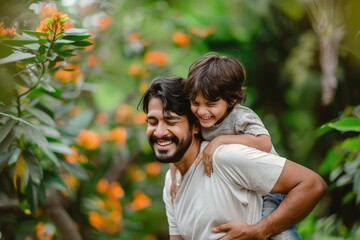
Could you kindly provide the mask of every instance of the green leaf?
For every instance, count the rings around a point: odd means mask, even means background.
[[[35,129],[31,127],[24,124],[20,124],[22,132],[29,142],[34,142],[49,159],[57,166],[59,166],[59,162],[57,158],[53,152],[49,149],[49,144],[45,136],[39,129]]]
[[[14,119],[8,119],[5,123],[0,129],[0,143],[2,142],[12,129],[16,122]]]
[[[79,164],[71,164],[65,161],[62,161],[61,164],[67,171],[80,179],[84,180],[88,180],[88,175],[84,168]]]
[[[320,164],[319,172],[324,175],[327,174],[331,173],[341,162],[343,159],[343,155],[334,149],[330,149],[327,153],[327,154],[321,165]]]
[[[34,31],[28,30],[22,30],[22,32],[32,36],[39,37],[45,37],[49,35],[47,33]]]
[[[26,194],[26,199],[28,203],[28,207],[30,208],[31,215],[34,216],[36,215],[36,211],[38,206],[39,198],[38,200],[39,192],[38,187],[30,181],[27,186],[26,189],[25,196]]]
[[[316,135],[319,137],[333,130],[333,128],[332,128],[327,124],[329,123],[322,125],[321,127],[316,130]]]
[[[35,129],[39,130],[36,125],[32,124],[27,121],[23,119],[10,114],[5,114],[7,113],[0,112],[0,115],[2,115],[13,119],[20,122],[32,127]]]
[[[11,130],[4,140],[0,143],[0,153],[4,151],[10,146],[13,141],[15,137],[15,131],[13,130]]]
[[[348,138],[341,143],[341,147],[348,150],[355,152],[360,152],[360,137],[355,137],[351,138]]]
[[[16,161],[18,158],[21,152],[21,149],[20,148],[16,148],[13,152],[13,153],[9,161],[9,164],[13,164],[17,162]]]
[[[42,81],[40,85],[45,91],[50,92],[56,92],[56,89],[48,83],[43,81]]]
[[[46,113],[45,112],[40,110],[41,109],[33,108],[27,108],[25,109],[35,117],[44,123],[52,127],[54,127],[56,125],[54,120]]]
[[[46,180],[47,184],[61,191],[63,191],[67,192],[69,190],[67,186],[64,182],[62,178],[57,174],[51,173],[52,174],[48,174],[48,177],[47,175]]]
[[[38,125],[38,128],[43,132],[45,136],[53,138],[59,138],[61,136],[60,132],[56,129],[55,128],[44,125]]]
[[[356,117],[346,117],[334,122],[332,122],[328,124],[328,126],[335,129],[339,131],[351,131],[360,132],[360,119]]]
[[[19,51],[14,51],[12,54],[4,58],[0,59],[0,65],[5,64],[22,60],[36,57],[36,55],[28,53],[24,53]]]
[[[72,154],[72,151],[70,147],[62,143],[49,143],[49,149],[54,152],[64,154]]]
[[[2,152],[0,155],[0,173],[1,173],[3,169],[7,166],[10,159],[12,155],[12,152]]]
[[[84,35],[84,34],[88,35],[89,31],[90,30],[85,29],[73,28],[68,28],[70,29],[66,29],[64,33],[64,36],[73,35]]]
[[[87,39],[91,37],[91,35],[65,35],[63,38],[63,39],[75,41],[79,41]]]
[[[30,174],[30,177],[33,182],[37,184],[41,184],[40,183],[43,178],[43,171],[41,166],[35,155],[28,151],[24,151],[23,156]]]
[[[353,189],[353,190],[356,194],[356,203],[359,204],[360,202],[360,172],[359,172],[354,176]]]
[[[73,42],[71,45],[84,47],[92,45],[92,43],[88,41],[75,41],[77,42]]]
[[[1,41],[4,42],[2,43],[12,46],[24,46],[24,45],[37,43],[40,41],[37,39],[5,39]]]

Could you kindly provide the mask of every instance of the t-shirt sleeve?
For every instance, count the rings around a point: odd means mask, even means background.
[[[256,113],[252,111],[246,111],[246,112],[239,114],[239,115],[236,120],[236,124],[235,126],[236,132],[241,133],[255,135],[255,136],[263,134],[268,135],[270,135],[268,131],[265,127],[263,123]]]
[[[165,206],[166,214],[169,226],[169,235],[180,235],[178,230],[177,228],[175,216],[174,206],[172,202],[171,195],[171,175],[170,170],[166,173],[165,180],[165,184],[163,190],[163,200],[165,204]]]
[[[237,144],[220,145],[215,151],[213,156],[213,160],[214,171],[219,171],[230,184],[233,184],[246,189],[258,192],[262,195],[266,195],[270,193],[279,178],[284,166],[286,159],[282,157],[242,145]]]

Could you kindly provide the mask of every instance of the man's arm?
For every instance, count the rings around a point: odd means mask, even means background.
[[[268,232],[268,236],[270,236],[280,232],[294,225],[306,217],[313,209],[320,200],[327,192],[327,186],[323,179],[318,174],[311,170],[294,162],[287,160],[281,175],[271,192],[274,193],[286,193],[287,195],[278,208],[262,221],[256,225],[261,229],[266,229],[265,232]]]
[[[307,216],[325,194],[327,190],[327,186],[323,179],[316,173],[307,168],[288,160],[287,159],[282,172],[271,192],[276,193],[287,193],[287,195],[278,207],[268,216],[255,225],[250,225],[238,222],[231,222],[217,226],[214,230],[214,232],[227,232],[227,235],[221,240],[240,239],[266,239],[273,235],[283,231],[297,223]]]

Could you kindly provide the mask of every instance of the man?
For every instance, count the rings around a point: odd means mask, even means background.
[[[214,172],[210,178],[204,174],[202,163],[195,167],[194,162],[197,156],[207,143],[202,141],[198,123],[190,108],[190,104],[183,90],[183,79],[179,77],[160,77],[153,81],[141,101],[143,110],[147,115],[147,137],[157,159],[163,163],[174,163],[179,171],[179,188],[175,201],[171,200],[170,192],[171,180],[169,172],[166,177],[163,196],[169,225],[170,240],[191,239],[195,240],[216,239],[228,240],[233,239],[265,239],[295,224],[307,216],[326,192],[327,186],[320,176],[310,170],[284,158],[267,153],[239,144],[220,145],[213,154],[213,166]],[[262,196],[276,192],[288,194],[278,208],[265,219],[261,220]]]

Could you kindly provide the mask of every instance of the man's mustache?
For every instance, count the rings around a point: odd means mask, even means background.
[[[155,137],[157,136],[152,135],[151,137],[150,135],[149,141],[152,145],[158,141],[160,140],[163,141],[171,141],[175,143],[176,144],[180,143],[179,142],[178,138],[174,136],[167,136],[159,138]]]

